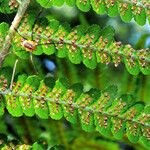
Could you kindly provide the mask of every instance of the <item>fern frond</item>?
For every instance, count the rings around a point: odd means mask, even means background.
[[[133,97],[129,95],[123,95],[120,97],[117,96],[117,89],[115,86],[111,86],[101,92],[97,89],[92,89],[87,92],[83,92],[83,88],[81,84],[77,84],[70,86],[68,82],[64,79],[59,79],[55,82],[51,79],[47,79],[41,81],[37,76],[31,76],[27,77],[27,79],[25,75],[20,75],[16,83],[14,83],[12,91],[11,91],[5,86],[7,85],[3,75],[1,78],[0,94],[5,98],[5,105],[9,113],[13,116],[18,117],[24,114],[27,116],[31,116],[36,115],[43,119],[47,119],[49,115],[52,119],[59,120],[64,116],[68,121],[74,124],[78,122],[78,118],[79,118],[83,130],[88,131],[86,132],[92,131],[95,129],[105,136],[109,136],[113,134],[115,138],[121,139],[125,133],[131,142],[135,143],[139,140],[143,142],[145,145],[149,146],[150,142],[150,138],[149,134],[150,130],[150,105],[144,106],[143,102],[135,102]]]
[[[132,46],[128,45],[124,45],[119,42],[114,41],[114,29],[109,26],[101,30],[98,25],[93,25],[87,28],[84,26],[78,26],[70,30],[70,27],[66,24],[60,25],[58,21],[54,20],[50,20],[49,23],[44,20],[40,26],[38,25],[35,26],[35,32],[33,36],[35,41],[36,49],[31,52],[36,55],[40,55],[44,52],[46,55],[50,55],[56,53],[59,58],[68,57],[71,62],[75,64],[78,64],[82,62],[89,68],[93,69],[96,68],[97,63],[103,63],[108,64],[112,62],[114,63],[116,67],[122,62],[125,63],[126,68],[132,75],[137,75],[141,70],[143,74],[150,74],[150,50],[148,49],[135,50]],[[22,47],[23,43],[21,43],[21,38],[17,33],[13,42],[14,51],[19,57],[24,58],[29,57],[29,52],[27,52],[25,47]],[[30,24],[27,19],[26,19],[22,24],[19,29],[19,33],[25,38],[30,39],[31,35],[30,27],[33,19],[30,19]]]
[[[124,0],[60,0],[62,1],[56,0],[51,0],[53,1],[49,1],[48,5],[61,6],[62,6],[65,1],[69,6],[77,5],[77,6],[80,10],[85,12],[89,11],[91,7],[92,7],[94,11],[98,14],[107,14],[111,17],[116,17],[114,16],[120,15],[121,19],[125,22],[130,22],[132,18],[140,25],[144,25],[146,22],[146,17],[150,22],[150,2],[146,0]],[[43,5],[48,1],[38,0],[36,1],[41,4],[43,7],[47,8],[47,5]]]

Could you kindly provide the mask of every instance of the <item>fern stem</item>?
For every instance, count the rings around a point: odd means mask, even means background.
[[[18,61],[18,58],[15,62],[12,75],[10,87],[10,90],[12,90],[13,83],[15,74],[16,69]]]
[[[0,54],[0,68],[2,65],[2,63],[5,58],[9,52],[10,46],[11,46],[11,42],[13,38],[15,33],[15,29],[18,27],[21,20],[24,15],[27,8],[28,8],[28,4],[29,5],[31,0],[22,0],[22,2],[19,6],[18,11],[14,19],[10,28],[7,36],[6,36],[4,44],[2,50]]]

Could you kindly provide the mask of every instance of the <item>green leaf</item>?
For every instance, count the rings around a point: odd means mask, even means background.
[[[95,122],[96,130],[102,134],[103,136],[107,137],[111,135],[111,118],[110,117],[106,115],[102,115],[101,113],[96,113],[95,112],[94,117]]]
[[[143,127],[142,125],[142,137],[141,135],[140,140],[148,149],[150,146],[149,133],[148,135],[150,127]]]
[[[75,124],[77,123],[77,110],[73,104],[74,103],[76,102],[83,90],[83,86],[80,84],[75,84],[72,86],[67,90],[62,98],[63,101],[67,103],[68,102],[70,103],[62,105],[64,114],[64,116],[66,119],[67,120],[72,123]]]
[[[109,51],[109,47],[111,43],[112,40],[113,42],[114,37],[113,37],[115,33],[115,30],[110,26],[108,26],[106,27],[101,31],[101,35],[97,42],[96,41],[95,45],[98,49],[96,52],[97,62],[99,62],[109,64],[111,62],[111,58],[108,52],[105,51]]]
[[[122,120],[115,117],[113,117],[111,118],[112,124],[111,130],[113,134],[116,139],[121,139],[123,136],[125,132],[126,128],[126,122]]]
[[[78,43],[81,38],[81,37],[85,32],[86,31],[86,27],[82,25],[78,25],[80,26],[77,26],[74,28],[72,30],[67,36],[65,39],[65,40],[70,41],[73,43],[72,45],[68,44],[66,46],[69,59],[72,63],[77,64],[81,63],[82,59],[81,49],[79,47],[78,48],[76,44],[73,44],[77,42]]]
[[[60,7],[61,6],[64,4],[64,0],[51,0],[53,1],[53,5],[56,6]]]
[[[30,97],[30,95],[32,92],[36,92],[35,91],[39,85],[39,78],[36,76],[31,76],[27,78],[25,83],[23,87],[20,91],[22,93],[26,95],[24,96],[20,96],[19,99],[21,105],[23,110],[23,112],[25,115],[30,117],[34,115],[35,113],[33,101],[33,98]]]
[[[131,56],[134,55],[134,57],[136,53],[134,52],[133,48],[129,45],[125,45],[124,49],[123,47],[123,53],[128,57],[124,58],[124,62],[127,69],[130,74],[135,75],[139,74],[140,69],[139,71],[139,66],[138,62]]]
[[[105,0],[105,2],[107,9],[108,14],[110,17],[114,17],[118,15],[118,3],[115,1],[113,1],[113,2],[109,0]]]
[[[149,75],[150,73],[150,61],[148,60],[143,59],[146,57],[149,59],[150,57],[150,52],[145,49],[142,50],[138,51],[137,52],[137,56],[139,57],[138,61],[140,69],[144,75]]]
[[[45,97],[48,91],[48,90],[43,80],[42,82],[41,80],[40,85],[37,91],[34,93],[37,97],[37,98],[34,98],[33,101],[34,106],[35,110],[35,112],[40,118],[44,119],[48,119],[49,115],[49,110],[47,104],[46,100],[47,101],[44,97]],[[43,99],[39,98],[38,97],[43,97]]]
[[[44,44],[42,45],[43,51],[46,55],[50,55],[54,53],[55,53],[56,49],[54,44],[48,44],[50,42],[48,40],[52,41],[50,40],[52,35],[57,31],[59,26],[59,22],[57,20],[53,19],[52,18],[49,22],[49,26],[45,28],[47,29],[43,32],[42,33],[43,36],[46,36],[46,38],[42,38],[41,41],[41,43],[48,43],[46,44]]]
[[[51,92],[49,92],[46,96],[46,97],[51,99],[52,100],[47,102],[49,107],[49,113],[51,114],[49,114],[52,119],[58,120],[62,118],[63,116],[63,111],[60,103],[58,102],[62,100],[62,97],[65,92],[68,85],[67,81],[65,80],[67,79],[62,79],[64,78],[57,80],[54,87]]]
[[[36,0],[41,6],[46,8],[50,8],[53,4],[52,0]]]
[[[66,57],[67,51],[66,44],[63,44],[63,39],[67,36],[68,32],[68,31],[70,28],[69,24],[67,23],[62,24],[64,25],[60,25],[58,29],[52,37],[53,38],[59,39],[61,41],[57,44],[58,43],[55,44],[57,51],[57,53],[56,53],[58,57],[62,58]]]
[[[37,20],[36,26],[35,24],[33,31],[31,28],[31,33],[33,33],[33,40],[35,44],[37,44],[36,48],[32,51],[31,52],[36,55],[40,55],[44,53],[43,46],[43,45],[47,45],[47,41],[48,39],[44,37],[42,39],[41,36],[43,36],[43,29],[45,34],[45,31],[47,34],[46,30],[46,26],[47,27],[49,23],[47,19],[43,17],[44,18],[40,18],[38,22]],[[30,37],[32,41],[32,34]]]
[[[6,36],[9,29],[9,25],[7,23],[3,22],[1,23],[0,24],[0,37],[4,39]]]
[[[76,4],[78,8],[84,12],[85,12],[89,11],[91,7],[90,4],[90,0],[76,0]]]
[[[144,75],[149,75],[150,73],[150,62],[145,62],[147,63],[146,66],[142,67],[141,65],[140,68],[140,69]]]
[[[65,0],[66,4],[72,7],[73,6],[77,3],[76,2],[75,0]]]
[[[133,105],[134,101],[133,102],[133,97],[130,95],[122,95],[122,96],[118,98],[115,100],[114,101],[111,106],[111,108],[110,106],[107,110],[108,113],[112,113],[111,114],[116,116],[117,114],[121,114],[120,115],[125,112],[128,108],[129,107],[132,105]]]
[[[34,55],[38,55],[39,56],[43,54],[43,50],[42,45],[38,45],[36,48],[36,50],[32,52]]]
[[[140,125],[135,122],[134,121],[134,126],[133,123],[131,121],[127,121],[126,124],[126,133],[128,138],[132,143],[136,143],[139,139],[139,138],[141,135],[141,131],[140,127],[141,129]],[[123,116],[127,117],[125,118],[129,120],[133,119],[131,120],[136,120],[136,117],[140,114],[144,107],[145,106],[141,103],[136,103],[133,107],[129,108],[125,114],[124,112]]]
[[[124,117],[126,117],[127,120],[130,120],[126,122],[126,133],[128,138],[131,142],[136,143],[138,141],[141,134],[140,127],[141,129],[140,125],[135,122],[134,121],[134,125],[133,126],[133,122],[129,121],[132,119],[133,121],[137,119],[135,118],[140,114],[144,107],[143,103],[136,103],[133,107],[129,108],[124,114],[121,115]]]
[[[132,5],[129,3],[124,2],[120,2],[118,3],[119,7],[119,10],[121,19],[125,22],[130,22],[133,17],[132,10]]]
[[[14,94],[14,95],[6,95],[6,103],[8,111],[12,116],[18,117],[23,115],[23,113],[19,99],[19,96],[15,95],[16,94],[17,94],[18,90],[22,87],[23,87],[24,84],[27,77],[26,75],[20,75],[22,76],[18,76],[18,80],[16,84],[13,88],[12,91]]]
[[[84,108],[88,106],[89,107],[90,107],[92,103],[98,99],[100,93],[99,90],[93,89],[91,89],[91,90],[84,94],[84,93],[80,95],[80,97],[78,98],[76,103],[77,105],[82,107],[83,109],[79,109],[81,108],[78,109],[79,115],[79,116],[81,123],[82,129],[88,132],[90,132],[94,130],[94,116],[92,112],[85,110],[84,110]]]
[[[106,112],[109,107],[110,107],[116,96],[117,92],[117,87],[115,86],[110,86],[108,87],[101,92],[101,95],[97,101],[93,103],[92,108],[97,111],[101,111],[102,113],[102,111]]]
[[[93,8],[94,11],[98,14],[105,14],[106,12],[105,0],[98,1],[96,0],[91,0],[91,4]]]
[[[114,40],[115,30],[112,26],[106,26],[101,32],[101,36],[105,39],[106,37],[109,42],[110,42]]]
[[[31,150],[32,149],[33,150],[43,150],[43,149],[42,145],[37,142],[35,142],[32,146]]]
[[[133,127],[133,123],[131,122],[127,122],[126,125],[126,130],[127,128],[126,132],[128,139],[133,143],[137,143],[137,140],[138,142],[140,135],[141,137],[141,133],[140,126],[139,125],[135,123]]]
[[[134,7],[133,5],[134,17],[134,18],[137,23],[142,26],[145,25],[146,21],[146,15],[145,8],[141,6],[138,6]]]
[[[146,105],[148,106],[145,106],[144,110],[140,113],[141,114],[137,116],[136,121],[138,121],[142,123],[144,126],[144,124],[148,125],[150,122],[149,113],[150,115],[150,105]]]
[[[121,54],[123,50],[123,45],[122,47],[121,42],[111,42],[108,48],[109,51],[112,58],[112,61],[114,64],[116,68],[121,62],[123,57],[120,55],[118,55],[119,51]]]
[[[150,124],[150,117],[149,119],[150,111],[150,105],[146,105],[148,106],[145,106],[144,110],[142,112],[136,119],[136,121],[138,121],[142,123],[141,128],[142,135],[140,137],[140,141],[149,148],[150,144],[149,135],[149,131],[150,127],[149,129],[148,125]],[[143,124],[147,125],[147,126],[143,126],[145,125]]]
[[[98,112],[94,114],[94,117],[96,129],[98,131],[103,135],[107,137],[111,135],[111,117],[107,116],[107,113],[106,115],[104,114],[111,105],[114,100],[116,96],[117,90],[116,86],[111,86],[107,88],[103,91],[102,91],[101,95],[97,101],[93,104],[92,108]]]
[[[117,99],[113,102],[111,107],[108,110],[108,112],[115,116],[116,116],[117,113],[119,117],[120,115],[125,113],[129,108],[131,106],[135,103],[135,102],[132,96],[128,95],[123,95],[118,99]],[[113,134],[116,139],[121,139],[123,136],[125,132],[126,124],[127,123],[123,120],[119,119],[115,117],[113,117],[111,118],[112,124],[111,130]],[[114,110],[116,111],[113,111]]]
[[[85,49],[84,47],[82,50],[83,63],[89,68],[92,69],[96,68],[97,62],[96,58],[96,54],[94,50],[89,48],[90,45],[91,47],[93,43],[94,44],[96,42],[100,35],[100,31],[101,31],[99,26],[97,25],[94,25],[90,26],[87,30],[85,35],[81,37],[80,41],[78,42],[85,45]]]
[[[13,49],[16,51],[14,53],[19,57],[22,59],[28,59],[30,55],[29,52],[25,51],[22,47],[19,46],[21,45],[18,46],[14,44],[13,47]]]
[[[95,44],[98,49],[97,51],[96,49],[96,54],[98,64],[99,62],[104,63],[107,65],[111,62],[111,58],[109,54],[106,52],[108,49],[109,48],[108,41],[107,39],[103,39],[101,36],[98,41],[95,43],[97,44]]]

